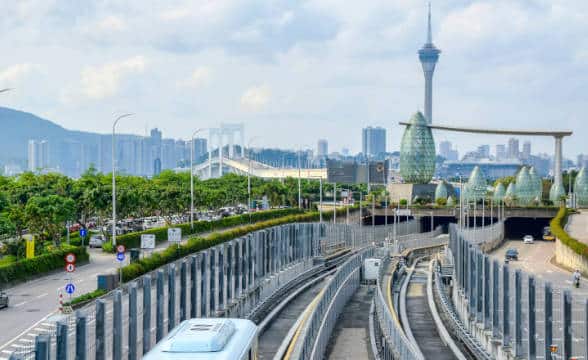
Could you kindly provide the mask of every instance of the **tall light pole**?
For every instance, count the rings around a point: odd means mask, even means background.
[[[122,119],[126,117],[132,116],[134,114],[129,113],[118,116],[115,120],[112,127],[112,188],[112,218],[113,222],[112,227],[112,243],[113,247],[116,246],[116,195],[115,160],[115,148],[116,150],[115,141],[115,131],[117,123]]]
[[[300,210],[301,206],[301,161],[300,157],[301,149],[299,149],[298,154],[298,178],[298,207]]]
[[[190,218],[191,230],[193,233],[194,227],[194,185],[193,176],[194,154],[194,145],[195,135],[205,129],[199,128],[192,133],[190,147],[190,191],[191,197],[190,214]]]
[[[251,178],[250,180],[251,172],[251,153],[250,148],[251,150],[251,144],[259,137],[253,137],[253,138],[249,140],[247,148],[248,152],[249,150],[248,159],[248,168],[247,181],[248,199],[248,203],[247,207],[249,215],[250,221],[251,223]]]

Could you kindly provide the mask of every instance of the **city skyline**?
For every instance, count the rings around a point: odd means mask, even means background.
[[[164,127],[170,137],[187,139],[190,128],[213,126],[226,118],[247,123],[250,136],[261,135],[270,125],[277,130],[259,140],[261,146],[294,148],[305,133],[315,132],[317,138],[329,136],[332,149],[347,147],[356,153],[362,144],[353,134],[370,123],[386,127],[391,149],[399,146],[401,130],[394,120],[407,120],[416,108],[422,108],[423,75],[415,53],[426,36],[427,2],[373,2],[369,7],[310,2],[305,5],[278,3],[273,7],[220,1],[205,7],[179,2],[163,3],[148,11],[135,3],[122,8],[106,4],[63,5],[31,2],[27,4],[3,4],[5,16],[0,25],[11,27],[1,46],[5,55],[0,62],[0,85],[16,89],[2,96],[0,104],[50,118],[69,129],[107,133],[113,114],[120,110],[136,112],[136,117],[120,124],[121,133],[143,133],[145,128]],[[516,128],[535,127],[550,128],[555,120],[561,128],[579,127],[585,77],[582,70],[588,60],[582,45],[588,8],[584,2],[537,3],[533,6],[511,3],[449,1],[433,3],[433,33],[435,44],[445,52],[435,72],[435,122]],[[563,147],[567,157],[581,152],[586,129],[580,129]],[[451,134],[450,141],[472,147],[476,139]],[[534,145],[541,151],[551,152],[548,141]],[[41,44],[42,34],[52,37],[52,44]],[[557,56],[544,56],[548,47],[556,50]],[[205,12],[207,21],[195,22]],[[139,32],[145,40],[136,42]],[[360,99],[351,104],[349,98]]]

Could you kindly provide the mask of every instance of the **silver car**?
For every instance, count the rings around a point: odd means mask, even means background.
[[[92,235],[89,241],[89,247],[92,248],[96,247],[97,248],[102,247],[103,243],[107,242],[104,235]]]

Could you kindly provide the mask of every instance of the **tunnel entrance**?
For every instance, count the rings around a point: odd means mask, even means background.
[[[532,235],[536,239],[542,239],[543,233],[543,229],[549,225],[551,218],[533,218],[514,217],[508,218],[505,222],[505,238],[515,240],[522,239],[526,235]]]

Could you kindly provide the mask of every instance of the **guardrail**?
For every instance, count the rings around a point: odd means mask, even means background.
[[[299,223],[282,225],[254,232],[247,235],[204,250],[167,265],[128,283],[70,315],[65,315],[58,321],[45,324],[44,329],[35,339],[35,343],[20,344],[14,355],[24,359],[43,359],[42,354],[50,354],[50,358],[103,359],[135,359],[146,353],[176,325],[185,318],[207,316],[246,316],[259,303],[270,297],[275,291],[312,267],[312,259],[320,255],[320,242],[336,241],[344,233],[346,243],[361,246],[363,239],[346,225],[332,225],[313,223]]]
[[[308,325],[302,341],[302,346],[300,354],[300,358],[305,360],[310,359],[315,360],[322,359],[338,317],[345,305],[360,285],[360,269],[365,258],[373,255],[374,251],[374,247],[369,247],[354,255],[343,264],[335,274],[325,289],[320,299],[311,314],[308,320]]]
[[[501,352],[510,356],[534,359],[539,357],[569,359],[575,357],[588,358],[588,299],[584,296],[573,295],[567,283],[552,284],[518,269],[513,270],[509,264],[494,258],[483,252],[481,247],[484,243],[471,238],[471,233],[460,230],[456,225],[450,225],[450,245],[455,265],[455,285],[453,303],[465,327],[485,345],[487,351],[493,353]],[[494,236],[488,235],[487,240],[491,242]]]
[[[399,320],[398,315],[393,309],[393,300],[388,290],[393,282],[398,280],[399,274],[398,272],[399,258],[392,258],[385,256],[379,270],[377,291],[374,300],[376,320],[374,326],[374,330],[376,337],[376,342],[379,346],[379,353],[382,359],[387,360],[395,359],[410,360],[419,360],[423,359],[422,355],[414,343],[411,342],[406,335]],[[410,239],[403,242],[404,253],[408,252],[413,249],[420,249],[432,247],[442,246],[447,244],[447,239],[438,237],[441,233],[441,228],[437,228],[435,231],[427,233],[410,235]],[[388,272],[391,266],[391,273]],[[387,280],[384,278],[388,276]]]

